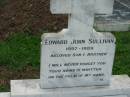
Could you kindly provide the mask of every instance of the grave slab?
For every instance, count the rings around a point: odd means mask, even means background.
[[[0,97],[10,97],[10,92],[0,92]]]
[[[66,88],[47,89],[41,89],[39,84],[40,82],[40,80],[39,79],[25,80],[12,80],[11,83],[11,97],[130,97],[130,78],[126,75],[116,75],[112,77],[112,81],[110,86],[100,86],[82,87]]]

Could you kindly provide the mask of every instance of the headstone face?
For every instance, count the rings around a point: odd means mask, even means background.
[[[104,13],[104,10],[98,10],[98,12],[95,3],[101,0],[94,1],[96,0],[51,0],[51,11],[54,13],[59,13],[57,14],[63,13],[72,14],[69,16],[68,29],[63,29],[61,32],[57,33],[45,34],[42,36],[42,40],[41,61],[41,75],[40,82],[41,88],[47,88],[68,87],[83,86],[102,85],[108,85],[110,82],[115,51],[115,43],[116,41],[114,36],[110,33],[101,33],[97,32],[93,29],[94,19],[94,14],[100,12]],[[109,1],[109,4],[113,5],[113,0],[104,0],[104,3]],[[111,14],[112,10],[112,8],[108,9],[108,14]],[[69,8],[65,10],[63,6],[64,6],[65,3],[65,8]],[[60,5],[64,10],[60,9]]]

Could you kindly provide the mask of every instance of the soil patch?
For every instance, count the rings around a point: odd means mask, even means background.
[[[3,39],[7,37],[11,34],[15,32],[15,33],[22,32],[34,34],[42,33],[42,31],[52,32],[54,31],[58,31],[65,27],[67,27],[67,16],[63,15],[52,15],[50,11],[50,0],[6,0],[6,1],[5,5],[0,7],[0,39]]]
[[[10,91],[8,90],[10,86],[10,80],[23,79],[38,79],[40,78],[39,74],[40,76],[39,72],[40,74],[39,70],[40,71],[39,69],[35,69],[30,66],[27,66],[22,69],[23,70],[18,70],[14,71],[16,70],[11,70],[5,66],[0,66],[0,87],[5,86],[3,87],[7,87],[6,90],[7,92],[7,90]]]

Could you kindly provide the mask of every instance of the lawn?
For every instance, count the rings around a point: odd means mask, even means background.
[[[8,38],[7,40],[3,41],[0,42],[0,63],[1,65],[5,65],[12,69],[17,70],[17,69],[21,69],[27,65],[28,64],[34,67],[35,68],[39,67],[40,66],[36,64],[39,64],[40,54],[40,36],[31,35],[23,33],[17,33],[19,34],[15,34]]]
[[[114,33],[116,37],[117,41],[116,54],[114,66],[113,70],[113,74],[128,74],[130,77],[130,34],[128,31],[127,33],[125,32],[120,33],[122,32],[116,32],[118,33]]]
[[[0,91],[9,91],[9,81],[10,79],[14,79],[25,78],[23,79],[30,78],[39,78],[40,56],[40,44],[41,38],[40,40],[40,35],[33,35],[22,33],[19,33],[11,35],[8,39],[7,39],[3,41],[0,41],[0,80],[7,80],[7,83],[0,85]],[[117,45],[116,54],[113,71],[113,74],[128,74],[130,77],[130,33],[125,33],[127,32],[117,33],[119,32],[115,33],[114,33],[117,39]]]
[[[40,44],[41,38],[40,40],[40,35],[31,35],[23,33],[17,33],[19,34],[14,34],[9,37],[9,38],[4,41],[0,41],[0,84],[0,91],[9,91],[9,80],[12,79],[18,79],[25,78],[23,79],[30,78],[39,78],[39,70],[40,64],[39,66],[40,56]]]

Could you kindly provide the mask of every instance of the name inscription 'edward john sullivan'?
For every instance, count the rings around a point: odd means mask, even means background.
[[[68,40],[45,40],[44,44],[47,45],[59,45],[70,44],[68,43],[73,44],[85,44],[86,42],[86,40],[73,40],[69,42]],[[88,42],[90,44],[106,44],[115,43],[115,40],[113,39],[89,39]]]

